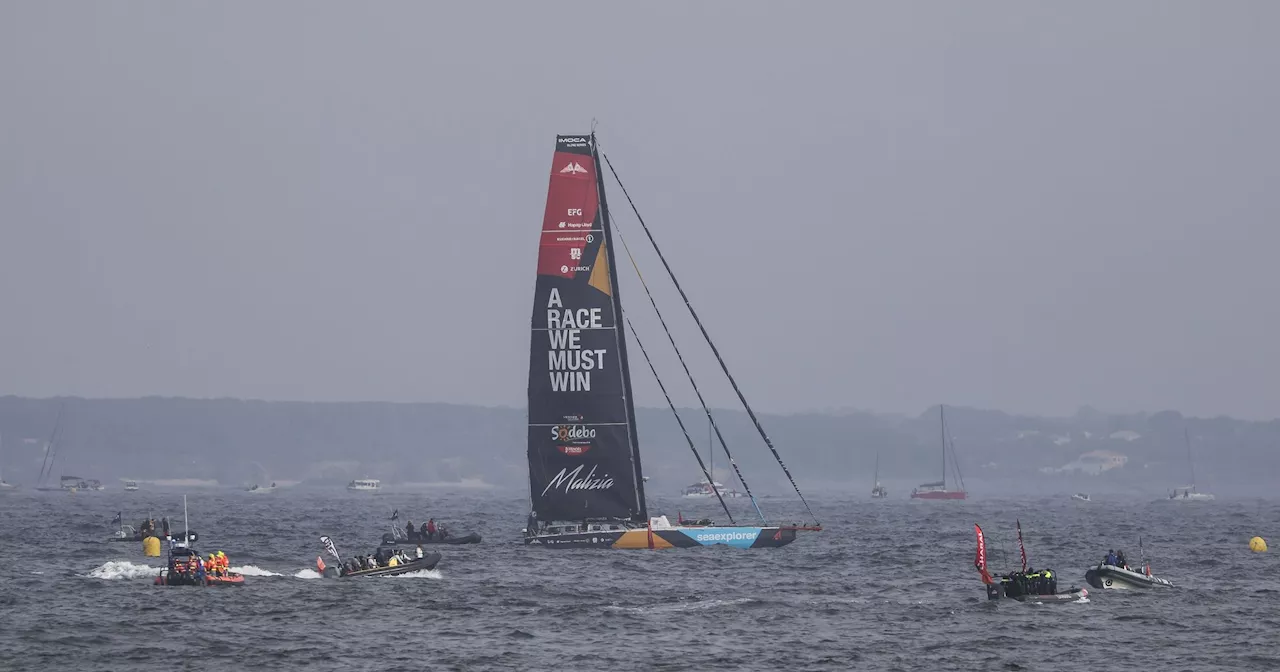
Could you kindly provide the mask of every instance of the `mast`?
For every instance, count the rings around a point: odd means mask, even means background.
[[[595,176],[598,201],[606,255],[613,310],[614,334],[620,359],[624,389],[624,402],[635,496],[635,507],[637,521],[648,522],[648,515],[644,490],[644,484],[638,444],[638,434],[636,426],[633,395],[629,369],[625,334],[619,323],[623,316],[615,257],[611,222],[602,172],[599,170],[600,160],[598,144],[593,128],[590,138],[590,148]]]
[[[944,406],[940,404],[940,425],[942,456],[942,479],[943,489],[946,490],[946,445],[947,443],[946,438],[945,417]]]
[[[874,484],[877,488],[879,486],[878,475],[878,469],[879,455],[877,451],[875,463],[874,480]]]

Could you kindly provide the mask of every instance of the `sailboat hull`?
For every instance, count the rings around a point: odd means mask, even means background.
[[[677,526],[669,528],[650,530],[646,528],[609,531],[595,531],[525,536],[526,545],[539,545],[556,548],[663,549],[722,545],[746,549],[782,547],[795,541],[798,528],[776,526],[762,527],[756,526],[708,527],[694,526]]]
[[[967,493],[963,491],[928,491],[926,492],[914,492],[910,495],[912,499],[938,500],[963,500],[967,498]]]

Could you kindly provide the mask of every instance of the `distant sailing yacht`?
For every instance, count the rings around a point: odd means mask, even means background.
[[[1190,475],[1190,484],[1185,486],[1177,487],[1172,490],[1169,495],[1169,499],[1173,500],[1190,501],[1208,501],[1216,499],[1213,494],[1197,492],[1195,482],[1194,465],[1189,435],[1184,427],[1184,440],[1186,444],[1188,456],[1188,463]]]
[[[687,486],[681,495],[686,498],[712,498],[718,495],[722,498],[736,498],[742,495],[735,489],[730,489],[718,482],[704,478],[697,483]],[[714,448],[713,433],[714,429],[708,422],[709,438],[708,457],[710,474],[714,479]]]
[[[871,494],[871,498],[883,498],[887,497],[887,491],[881,484],[878,478],[878,470],[879,456],[877,452],[875,467],[875,476],[874,485]]]
[[[609,213],[602,170],[607,163],[593,133],[557,136],[540,239],[531,330],[531,353],[528,384],[528,455],[532,508],[524,535],[525,543],[560,548],[603,548],[644,549],[722,545],[744,548],[780,547],[793,542],[799,530],[821,530],[817,526],[774,525],[762,520],[760,525],[737,525],[677,412],[676,418],[712,492],[720,501],[731,524],[724,526],[673,524],[664,516],[651,517],[647,508],[634,409],[625,327],[631,326],[622,308],[615,257],[615,225]],[[766,444],[781,464],[781,460],[715,348],[639,213],[637,217],[672,281]],[[633,329],[634,345],[639,348],[665,395],[667,390]],[[758,506],[721,436],[721,443],[757,513]],[[685,369],[694,390],[699,390],[686,365]],[[680,352],[668,330],[667,335],[678,356]],[[717,436],[713,417],[702,405]],[[651,295],[650,300],[661,321],[661,314]]]
[[[48,481],[51,477],[58,455],[56,451],[62,428],[61,420],[66,405],[60,404],[54,427],[49,438],[45,443],[41,471],[37,483],[36,491],[57,492],[76,492],[80,478],[75,476],[63,476],[56,487]]]
[[[954,452],[954,447],[949,440],[946,428],[944,407],[940,405],[940,420],[942,436],[942,481],[922,484],[912,491],[911,498],[916,499],[945,500],[963,500],[967,496]],[[947,455],[949,446],[959,490],[948,490],[946,484],[947,470]]]

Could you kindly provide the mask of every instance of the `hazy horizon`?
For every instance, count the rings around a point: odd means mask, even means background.
[[[1276,4],[1154,2],[1055,4],[980,2],[961,5],[738,2],[633,6],[564,1],[504,6],[500,22],[485,5],[299,3],[217,5],[11,2],[0,9],[0,89],[6,93],[0,148],[0,394],[110,398],[165,396],[278,400],[430,402],[524,408],[537,238],[556,133],[587,132],[592,126],[756,410],[785,414],[847,408],[914,415],[936,403],[1060,418],[1087,406],[1117,414],[1172,409],[1191,416],[1272,419],[1280,405],[1280,316],[1276,308],[1280,141]],[[736,401],[614,185],[608,184],[611,208],[712,406],[736,409]],[[623,300],[678,406],[697,404],[630,268],[619,261]],[[632,365],[637,405],[661,409],[666,404],[642,361]]]

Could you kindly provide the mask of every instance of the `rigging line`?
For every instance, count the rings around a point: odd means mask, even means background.
[[[650,358],[640,340],[629,318],[624,315],[624,319],[637,345],[641,351],[668,403],[688,444],[704,474],[708,472],[706,466],[693,443],[683,422],[676,410],[673,403]],[[714,487],[714,483],[708,474],[708,480],[712,485],[712,489],[729,519],[731,524],[736,524],[728,507],[719,491]]]
[[[755,427],[787,477],[815,524],[820,526],[818,519],[804,497],[790,472],[750,406],[696,312],[693,308],[688,297],[678,282],[673,271],[661,251],[617,173],[607,156],[601,150],[600,155],[605,161],[647,236],[677,290],[713,353]]]
[[[704,399],[697,384],[662,315],[650,290],[647,285],[620,229],[610,214],[610,222],[612,229],[618,236],[628,257],[673,348],[698,398],[699,402],[729,461],[750,500],[763,521],[767,521],[748,485],[738,465],[730,452],[718,426]],[[704,467],[710,489],[716,490],[713,474],[707,473]]]

